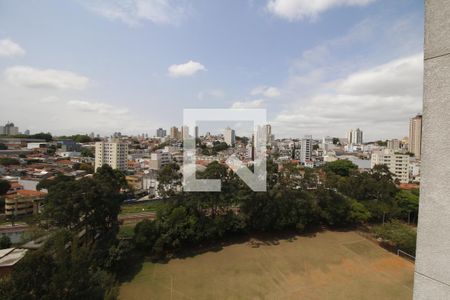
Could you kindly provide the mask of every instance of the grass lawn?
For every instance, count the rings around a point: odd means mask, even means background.
[[[118,237],[121,238],[132,238],[134,234],[135,223],[131,225],[121,225],[119,228]]]
[[[141,203],[123,204],[121,207],[121,214],[127,214],[143,212],[156,212],[158,208],[162,206],[163,205],[161,201],[157,200],[147,202],[143,203]]]
[[[298,236],[292,239],[275,242],[264,242],[256,248],[247,242],[225,246],[222,250],[215,252],[211,251],[192,257],[171,260],[167,263],[144,263],[141,270],[131,281],[122,284],[119,299],[123,300],[140,299],[312,299],[412,299],[412,293],[414,264],[396,256],[353,232],[336,232],[324,231],[313,237]]]

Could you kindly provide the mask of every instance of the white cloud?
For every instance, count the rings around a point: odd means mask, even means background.
[[[423,54],[417,55],[396,60],[390,62],[365,71],[355,73],[351,75],[343,81],[339,83],[338,92],[346,94],[359,95],[399,96],[400,95],[417,95],[422,91],[421,83],[423,64]]]
[[[99,102],[93,102],[77,100],[71,100],[66,103],[69,107],[82,112],[91,113],[105,115],[113,116],[126,115],[129,111],[125,108],[118,108],[114,106],[105,103]]]
[[[265,101],[261,99],[255,99],[257,100],[244,101],[240,101],[234,102],[231,107],[231,108],[235,109],[252,108],[263,108],[265,105]]]
[[[315,18],[321,13],[332,8],[342,6],[364,6],[370,4],[376,0],[269,0],[266,7],[268,11],[282,18],[288,19],[289,21],[300,20],[307,18]]]
[[[47,104],[59,102],[61,99],[55,96],[46,96],[41,99],[40,100],[41,103],[43,103]]]
[[[355,127],[361,127],[369,137],[376,138],[401,137],[395,135],[401,132],[406,133],[408,119],[412,116],[421,111],[422,97],[423,55],[417,54],[388,62],[379,66],[351,74],[343,79],[332,82],[324,82],[324,86],[332,87],[325,93],[317,93],[306,99],[300,99],[289,108],[278,114],[273,124],[277,127],[285,129],[285,133],[298,136],[300,132],[316,134],[320,136],[330,134],[342,137],[348,129]]]
[[[87,77],[79,75],[69,71],[50,69],[37,69],[26,66],[15,66],[7,69],[4,72],[7,82],[19,86],[33,88],[67,89],[83,90],[87,87],[89,80]]]
[[[225,97],[225,93],[223,90],[217,89],[212,89],[210,90],[200,91],[197,96],[199,100],[207,100],[212,98],[217,99],[221,99]]]
[[[0,57],[7,57],[20,56],[25,54],[25,51],[21,46],[9,39],[3,39],[1,40],[0,41]]]
[[[135,112],[114,103],[100,100],[93,100],[83,92],[67,90],[55,89],[30,89],[8,84],[0,80],[0,94],[3,98],[0,102],[0,120],[12,120],[22,130],[29,129],[33,132],[49,131],[55,134],[70,134],[95,132],[104,135],[109,135],[114,132],[119,131],[127,134],[149,132],[150,128],[157,128],[155,124],[148,120],[148,116],[140,112]]]
[[[197,72],[202,71],[206,71],[206,68],[201,63],[190,60],[187,63],[175,65],[172,65],[168,68],[169,76],[174,77],[183,77],[192,76],[196,74]]]
[[[98,14],[109,19],[115,20],[119,20],[129,25],[133,26],[138,24],[142,21],[149,21],[158,24],[177,24],[186,16],[189,10],[185,0],[79,0],[84,6]]]
[[[281,93],[278,88],[274,87],[266,86],[259,86],[255,88],[249,93],[253,96],[257,96],[259,95],[270,98],[275,98],[281,95]]]

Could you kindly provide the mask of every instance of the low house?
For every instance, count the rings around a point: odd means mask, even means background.
[[[9,248],[8,249],[4,249],[0,250],[0,277],[2,277],[8,275],[17,263],[24,257],[28,250],[27,249]]]
[[[7,195],[5,198],[5,212],[6,216],[21,216],[31,214],[35,214],[40,213],[43,200],[46,194],[46,193],[38,191],[28,190],[18,190],[15,194]]]

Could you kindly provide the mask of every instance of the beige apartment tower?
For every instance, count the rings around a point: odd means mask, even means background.
[[[411,119],[410,118],[409,138],[409,142],[408,151],[414,154],[416,158],[420,159],[421,158],[421,154],[422,132],[422,114],[421,116],[420,114],[415,117]]]
[[[127,168],[128,145],[119,141],[119,140],[112,139],[110,142],[97,142],[95,145],[95,170],[100,167],[106,164],[110,166],[114,169],[118,169],[124,172]]]

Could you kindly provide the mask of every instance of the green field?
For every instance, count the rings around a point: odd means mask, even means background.
[[[313,237],[298,236],[292,239],[275,242],[259,242],[257,246],[249,242],[225,246],[221,251],[209,252],[192,257],[171,260],[166,264],[152,263],[144,263],[142,270],[129,282],[124,283],[120,290],[120,299],[280,299],[412,299],[412,292],[414,264],[396,256],[353,232],[322,232]]]
[[[124,204],[121,206],[121,210],[120,214],[128,214],[144,212],[156,212],[160,206],[161,207],[163,205],[161,201],[155,200],[151,201],[145,202],[144,203],[140,203]]]

